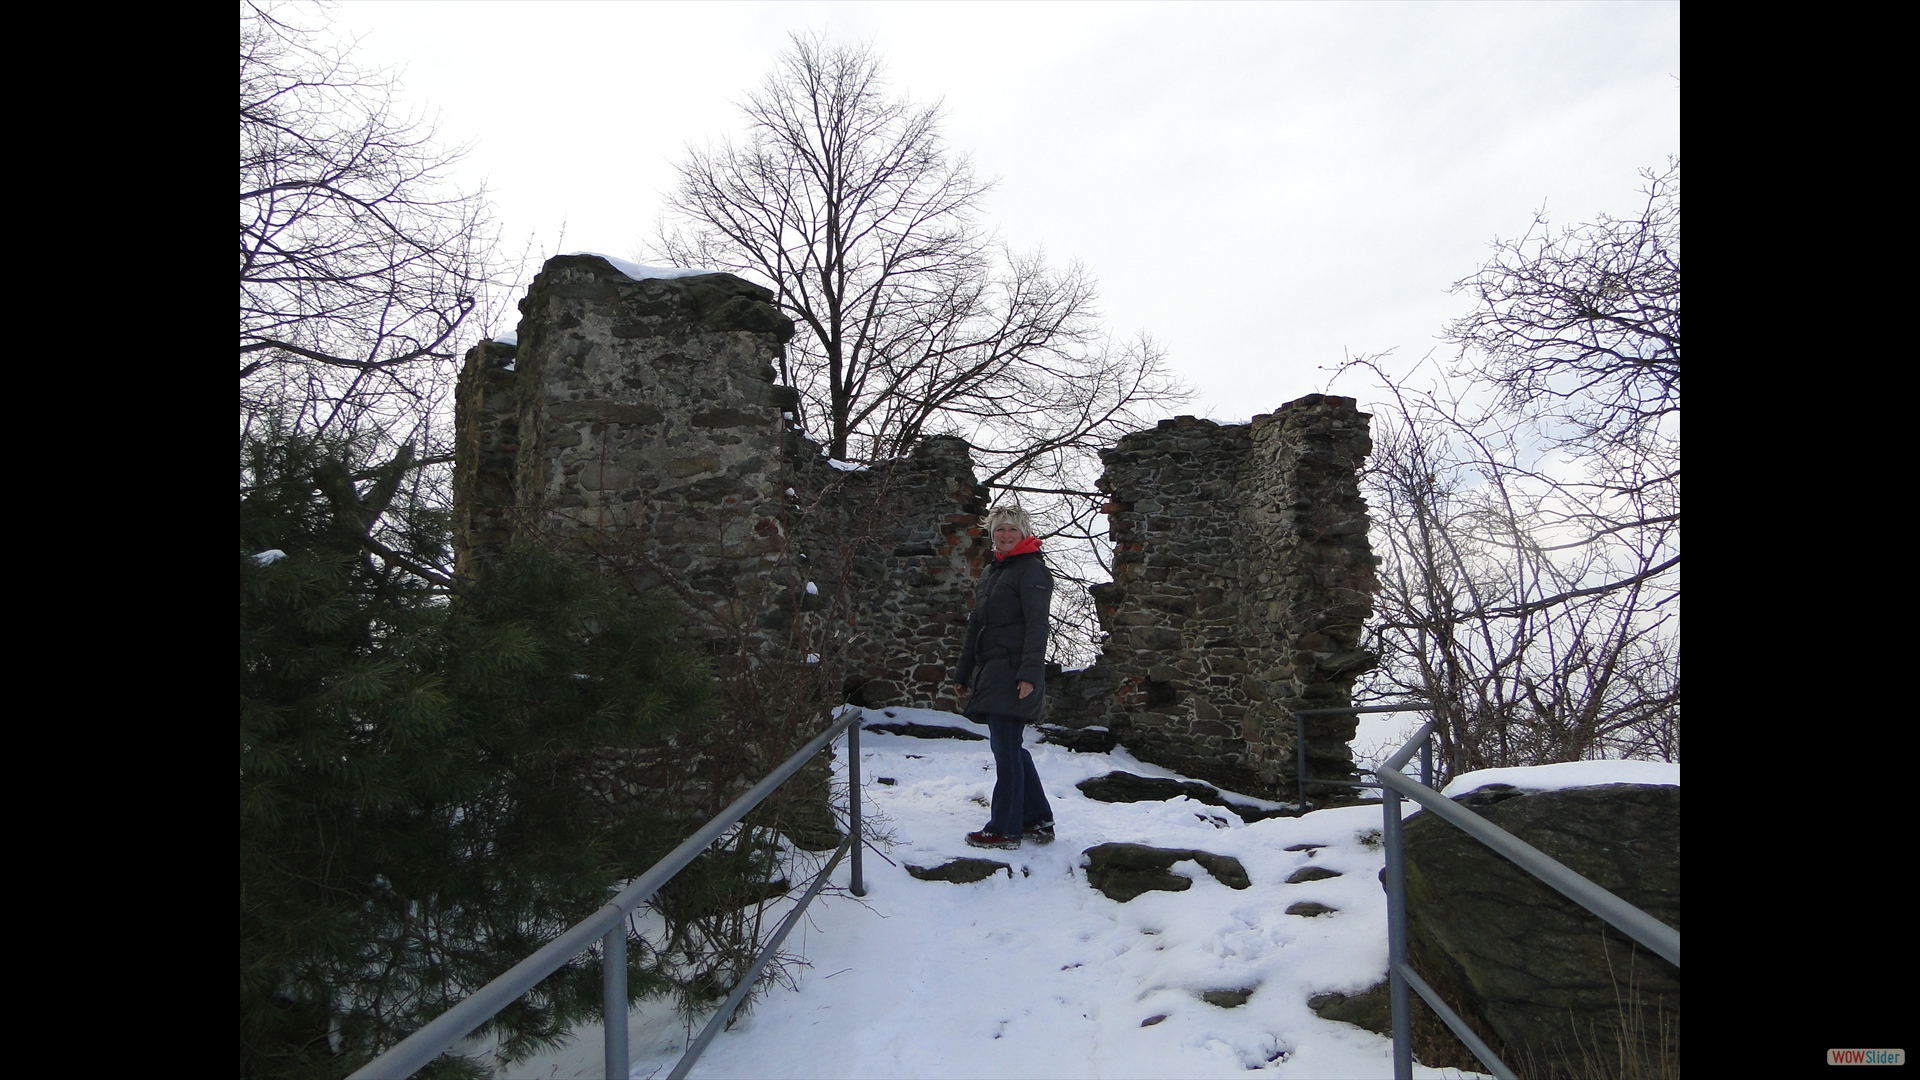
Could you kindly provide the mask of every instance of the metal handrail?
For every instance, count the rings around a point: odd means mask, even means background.
[[[603,993],[606,1076],[623,1080],[628,1076],[626,965],[626,919],[719,837],[748,814],[843,731],[847,734],[849,769],[849,834],[816,878],[811,887],[680,1062],[671,1076],[683,1077],[732,1014],[807,905],[816,896],[843,855],[852,851],[851,890],[856,897],[866,895],[862,876],[859,759],[859,709],[849,709],[829,727],[594,913],[352,1074],[347,1080],[405,1080],[600,939],[603,943]]]
[[[1308,784],[1365,788],[1379,788],[1381,784],[1352,781],[1309,778],[1307,774],[1305,717],[1317,715],[1350,715],[1415,711],[1429,708],[1424,704],[1325,708],[1296,710],[1296,743],[1301,813],[1307,812],[1308,806],[1306,791]],[[1432,764],[1430,749],[1422,754],[1423,781],[1431,782]]]
[[[1404,795],[1449,822],[1678,967],[1680,963],[1680,933],[1432,788],[1432,734],[1439,720],[1430,718],[1384,765],[1371,770],[1378,784],[1347,784],[1383,788],[1383,837],[1386,848],[1385,884],[1388,902],[1390,994],[1393,1018],[1394,1080],[1410,1080],[1412,1061],[1408,990],[1416,991],[1498,1080],[1514,1080],[1515,1074],[1407,963],[1407,926],[1400,798]],[[1302,710],[1295,715],[1342,714],[1431,711],[1430,703],[1404,705]],[[1310,780],[1305,771],[1304,721],[1299,726],[1301,810],[1307,811],[1306,787],[1308,783],[1337,784],[1341,781]],[[1422,757],[1422,779],[1417,781],[1401,772],[1417,750]]]

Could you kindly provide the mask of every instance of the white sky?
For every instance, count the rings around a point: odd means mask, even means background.
[[[1322,387],[1341,355],[1395,349],[1399,361],[1418,360],[1467,301],[1447,289],[1485,259],[1490,239],[1520,234],[1543,203],[1559,224],[1637,210],[1638,171],[1679,152],[1679,7],[1677,3],[1150,4],[1052,3],[352,3],[336,8],[336,29],[359,37],[362,60],[403,70],[404,103],[437,115],[448,142],[472,142],[462,182],[488,184],[511,253],[597,250],[644,260],[682,147],[744,132],[735,103],[761,81],[791,30],[870,42],[887,61],[895,90],[946,103],[948,140],[1000,184],[985,204],[987,222],[1018,250],[1042,245],[1056,263],[1078,258],[1099,278],[1105,321],[1118,336],[1147,330],[1167,348],[1174,371],[1199,392],[1186,411],[1235,422]],[[1364,385],[1344,379],[1335,390],[1366,397]]]

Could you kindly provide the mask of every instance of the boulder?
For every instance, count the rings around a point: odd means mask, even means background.
[[[1422,813],[1406,820],[1405,840],[1410,959],[1414,967],[1508,1063],[1528,1075],[1568,1075],[1580,1070],[1583,1054],[1617,1059],[1622,1031],[1630,1053],[1657,1060],[1665,1051],[1660,1033],[1664,1022],[1677,1058],[1680,972],[1567,898],[1433,814]],[[1680,788],[1618,784],[1530,793],[1509,788],[1481,789],[1458,800],[1495,824],[1675,929],[1679,929]]]
[[[1191,887],[1191,878],[1169,872],[1175,862],[1191,860],[1199,864],[1223,884],[1235,889],[1249,889],[1250,881],[1241,863],[1235,858],[1193,849],[1166,849],[1127,843],[1106,843],[1087,849],[1083,853],[1089,860],[1086,869],[1088,883],[1115,901],[1125,903],[1147,891],[1183,891]]]

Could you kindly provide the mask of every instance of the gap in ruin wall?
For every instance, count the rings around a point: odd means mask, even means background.
[[[858,470],[835,467],[791,422],[797,394],[775,383],[775,367],[793,330],[768,291],[727,274],[633,281],[596,256],[552,259],[522,301],[518,346],[483,343],[470,352],[457,389],[456,556],[461,573],[475,575],[517,543],[569,551],[641,589],[667,588],[716,657],[809,667],[830,702],[955,708],[949,678],[964,639],[965,614],[991,549],[980,525],[989,499],[961,439],[930,437],[905,458]],[[1245,426],[1182,418],[1127,436],[1103,455],[1116,580],[1094,590],[1106,643],[1093,668],[1049,678],[1047,721],[1075,726],[1108,725],[1137,756],[1253,793],[1279,794],[1294,771],[1293,707],[1347,705],[1353,678],[1373,662],[1359,645],[1374,579],[1356,474],[1368,451],[1366,420],[1349,398],[1309,395]],[[1351,777],[1352,721],[1309,724],[1310,767],[1317,777]]]

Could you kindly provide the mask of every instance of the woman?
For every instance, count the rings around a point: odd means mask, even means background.
[[[968,622],[966,641],[956,669],[956,693],[968,701],[964,715],[988,725],[997,774],[988,826],[965,837],[975,847],[1017,849],[1026,835],[1043,844],[1053,839],[1053,814],[1029,752],[1021,745],[1024,725],[1039,718],[1043,698],[1049,606],[1053,584],[1026,512],[1015,504],[993,509],[986,522],[993,541],[995,562],[981,578]]]

